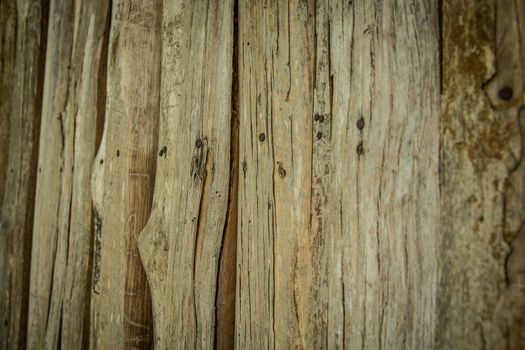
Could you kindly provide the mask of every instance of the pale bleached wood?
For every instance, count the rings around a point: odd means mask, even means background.
[[[43,52],[41,43],[42,31],[46,30],[44,18],[46,14],[45,3],[39,0],[17,0],[16,5],[16,47],[11,110],[8,116],[1,116],[9,118],[8,130],[9,138],[7,169],[0,219],[0,307],[1,314],[0,349],[25,349],[29,284],[29,267],[36,168],[36,153],[41,102],[42,58]],[[2,72],[2,81],[8,79],[7,72]],[[9,36],[5,36],[4,44],[8,45]],[[8,4],[3,0],[2,12]],[[5,68],[9,67],[9,61],[5,60]],[[2,93],[1,98],[8,97]],[[1,15],[9,15],[4,11]]]
[[[157,151],[158,122],[159,118],[161,0],[142,1],[119,0],[113,2],[110,34],[107,81],[107,100],[103,138],[95,160],[92,179],[93,195],[96,209],[90,347],[99,349],[150,348],[152,343],[151,302],[145,274],[139,256],[136,240],[149,215],[152,199]]]
[[[159,153],[153,210],[149,221],[139,238],[139,247],[151,287],[154,311],[155,345],[156,349],[212,348],[215,340],[215,308],[220,251],[227,212],[230,174],[230,136],[233,36],[233,1],[184,1],[164,2],[162,78]]]
[[[327,271],[319,292],[327,308],[321,314],[327,336],[325,347],[372,348],[392,349],[403,348],[432,348],[434,339],[437,284],[437,258],[439,223],[438,153],[439,149],[439,112],[438,9],[436,1],[419,2],[403,1],[355,1],[350,4],[330,2],[327,7],[329,22],[328,35],[329,101],[325,100],[326,92],[319,96],[319,116],[330,104],[330,114],[315,128],[327,135],[314,145],[314,154],[329,163],[316,172],[321,175],[323,199],[313,213],[321,224],[321,237],[313,247],[321,246],[325,264],[318,274]],[[325,77],[320,86],[322,93],[327,83]]]
[[[441,193],[441,225],[442,231],[441,264],[437,337],[437,348],[486,349],[519,349],[525,347],[525,306],[524,273],[525,171],[523,159],[525,130],[523,110],[525,78],[525,5],[523,1],[507,0],[486,0],[473,2],[443,1],[443,73]],[[511,94],[499,96],[505,86],[513,90]]]
[[[435,1],[422,3],[379,1],[320,1],[315,9],[308,3],[282,2],[271,6],[256,2],[241,2],[239,10],[240,66],[240,163],[238,247],[237,322],[237,347],[396,348],[430,348],[434,338],[439,212],[438,201],[439,97],[438,30],[438,9]],[[267,132],[266,143],[258,139],[260,132]],[[310,68],[315,62],[317,73]]]
[[[86,337],[84,321],[88,301],[90,248],[92,240],[92,205],[90,190],[90,172],[95,153],[98,75],[106,18],[109,8],[106,1],[77,2],[56,0],[50,3],[51,22],[49,27],[41,127],[31,266],[31,293],[29,303],[28,348],[69,349],[82,343]]]
[[[308,292],[306,282],[307,243],[310,223],[311,155],[314,136],[312,132],[315,46],[315,13],[314,2],[281,1],[265,4],[261,1],[239,1],[239,117],[240,121],[239,134],[239,199],[237,257],[236,348],[282,348],[303,347],[307,318],[306,308]]]

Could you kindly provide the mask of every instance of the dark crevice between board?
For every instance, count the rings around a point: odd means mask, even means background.
[[[220,252],[216,286],[217,290],[215,303],[216,317],[214,349],[233,349],[235,336],[235,311],[236,277],[237,225],[238,190],[239,162],[239,119],[238,115],[239,105],[238,48],[239,44],[238,33],[238,2],[235,0],[233,19],[233,53],[231,103],[232,110],[231,114],[230,153],[230,175],[227,214],[223,231],[222,243]]]

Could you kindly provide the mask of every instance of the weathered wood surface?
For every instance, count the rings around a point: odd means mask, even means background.
[[[5,182],[7,172],[7,168],[9,144],[9,119],[11,115],[13,99],[14,69],[15,65],[16,41],[16,0],[6,0],[0,2],[0,58],[2,63],[0,66],[0,157],[0,198],[3,199]]]
[[[109,6],[106,0],[75,3],[71,1],[53,0],[50,5],[50,15],[52,19],[49,26],[43,101],[33,238],[31,281],[31,291],[29,303],[28,348],[73,348],[86,341],[89,324],[83,324],[89,312],[89,302],[88,298],[91,246],[93,238],[92,231],[92,203],[90,187],[91,169],[96,150],[97,111],[97,100],[100,69],[103,40]]]
[[[3,62],[0,66],[0,199],[3,200],[4,194],[5,181],[8,171],[9,131],[9,127],[13,101],[14,72],[16,47],[16,0],[0,1],[0,62]],[[8,239],[0,226],[0,261],[0,286],[1,290],[0,299],[0,349],[6,349],[8,342],[9,295],[7,291],[9,287],[7,282],[8,256],[9,252],[8,245]]]
[[[523,160],[525,137],[525,2],[518,0],[443,1],[403,0],[285,0],[269,1],[113,0],[79,1],[51,0],[47,29],[47,1],[0,0],[0,193],[3,197],[0,227],[0,348],[158,348],[244,348],[519,349],[525,347],[525,164]],[[29,260],[31,264],[31,297],[29,293]]]
[[[15,20],[16,39],[14,73],[9,71],[10,60],[8,51],[2,51],[2,84],[7,83],[12,73],[12,86],[5,86],[6,89],[12,89],[5,98],[12,101],[5,100],[2,91],[2,124],[8,128],[9,144],[3,159],[7,161],[6,165],[5,182],[0,219],[0,300],[1,321],[0,328],[0,349],[16,349],[25,347],[26,336],[29,283],[29,272],[33,210],[36,170],[36,157],[38,146],[38,128],[40,124],[41,93],[43,64],[43,49],[46,36],[46,2],[38,0],[17,0],[16,2],[1,0],[2,16],[9,16],[10,12],[6,7],[15,6],[16,16],[7,20]],[[9,50],[10,41],[9,24],[6,23],[2,44],[2,50]]]
[[[239,169],[237,253],[236,348],[286,348],[304,345],[305,308],[307,295],[305,261],[310,219],[311,155],[313,140],[312,130],[313,120],[315,13],[313,2],[274,2],[265,6],[258,2],[240,1],[239,5]]]
[[[525,347],[525,235],[524,231],[525,213],[525,165],[523,161],[525,126],[523,111],[525,78],[525,2],[511,0],[486,0],[473,2],[443,1],[443,91],[441,129],[442,140],[441,185],[441,273],[437,337],[437,347],[447,349],[452,346],[464,349],[520,349]]]
[[[233,44],[233,1],[181,1],[164,2],[163,43],[160,134],[154,202],[151,217],[139,238],[139,246],[152,291],[155,328],[155,347],[159,349],[186,348],[212,348],[215,340],[217,283],[220,257],[227,212],[230,177],[230,135]]]
[[[375,348],[432,347],[437,276],[438,180],[438,117],[439,83],[437,2],[412,6],[407,2],[320,2],[315,8],[312,3],[280,2],[266,8],[252,2],[241,2],[239,12],[240,68],[240,161],[242,165],[239,186],[237,317],[237,347],[326,347]]]
[[[153,0],[140,2],[129,0],[113,1],[108,54],[107,93],[104,133],[93,167],[92,187],[96,214],[95,221],[95,239],[93,269],[91,331],[90,348],[105,349],[140,348],[149,349],[152,343],[153,327],[151,323],[151,300],[146,278],[140,259],[137,244],[138,235],[148,219],[151,207],[157,154],[157,138],[159,114],[161,1]]]

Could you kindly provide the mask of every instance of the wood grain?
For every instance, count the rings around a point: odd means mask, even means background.
[[[90,348],[100,349],[151,348],[153,334],[150,295],[146,278],[138,253],[137,242],[138,234],[147,221],[151,208],[155,171],[159,114],[161,1],[155,0],[146,1],[120,0],[113,1],[108,54],[107,93],[104,133],[93,167],[92,190],[95,207],[95,236],[93,266]]]
[[[240,73],[240,162],[238,243],[237,324],[237,347],[315,348],[427,348],[433,346],[437,276],[438,193],[439,107],[438,21],[437,2],[418,3],[378,1],[328,2],[283,2],[265,6],[256,2],[241,2],[239,7]],[[259,137],[263,132],[267,135],[264,143]]]
[[[0,0],[0,273],[0,350],[57,348],[128,349],[236,348],[319,349],[525,349],[525,98],[525,0],[373,0],[141,0]]]
[[[92,209],[90,189],[90,174],[95,151],[97,111],[96,106],[99,67],[106,19],[109,9],[105,1],[93,1],[88,4],[57,0],[50,3],[50,15],[58,20],[52,21],[49,27],[44,88],[35,209],[31,266],[31,293],[29,303],[28,348],[70,348],[82,343],[87,336],[83,322],[87,303],[86,297],[89,286],[89,258],[92,239]]]
[[[373,348],[432,348],[434,340],[439,214],[438,162],[439,138],[439,100],[438,13],[437,2],[385,1],[359,1],[351,4],[332,4],[326,8],[328,19],[328,76],[320,80],[317,115],[328,112],[315,126],[324,136],[314,146],[314,154],[325,162],[315,176],[321,179],[320,200],[315,202],[313,214],[319,226],[313,248],[321,247],[325,265],[319,269],[321,305],[327,305],[326,311],[320,313],[326,336],[326,347]]]
[[[197,348],[211,348],[215,342],[216,315],[215,311],[219,262],[227,211],[230,179],[230,137],[233,36],[233,1],[193,1],[180,0],[163,3],[163,26],[161,108],[160,132],[154,202],[150,220],[139,237],[139,246],[152,292],[155,329],[155,348],[162,349]]]
[[[8,125],[9,141],[7,160],[7,167],[0,220],[0,309],[1,313],[0,338],[0,349],[25,349],[26,338],[29,285],[29,269],[31,250],[31,239],[36,172],[36,156],[38,152],[38,131],[40,123],[43,73],[43,57],[45,49],[47,5],[45,1],[29,0],[16,0],[16,38],[15,59],[12,93],[12,102]],[[10,63],[6,60],[6,69]],[[2,80],[9,77],[2,75]],[[4,0],[1,7],[5,6]]]
[[[497,349],[518,349],[525,347],[525,292],[523,288],[525,260],[523,225],[525,216],[525,170],[523,164],[524,121],[522,112],[525,80],[525,6],[522,1],[507,0],[501,1],[486,0],[473,3],[443,2],[443,93],[441,127],[442,151],[441,174],[441,225],[442,229],[441,264],[437,335],[437,349],[454,347],[468,349],[490,348]],[[513,93],[500,95],[503,88],[511,88]]]
[[[0,3],[0,58],[2,63],[0,66],[0,157],[0,198],[3,198],[4,192],[5,181],[7,174],[7,170],[9,142],[9,119],[11,115],[13,99],[14,73],[16,50],[16,0],[5,0]]]
[[[239,82],[240,86],[239,105],[239,197],[237,255],[236,348],[266,347],[287,348],[304,346],[305,310],[301,306],[306,305],[305,272],[304,262],[310,219],[310,203],[313,102],[314,34],[314,13],[313,2],[273,2],[264,7],[262,2],[239,1]]]
[[[16,50],[16,0],[0,1],[0,62],[3,62],[0,66],[0,197],[3,201],[5,182],[8,172],[9,129],[13,100],[14,75]],[[7,292],[9,287],[7,282],[0,282],[0,287],[2,291],[0,295],[0,349],[7,349],[8,340],[9,308],[9,293]],[[0,278],[3,280],[8,278],[7,271],[9,265],[8,260],[9,253],[7,237],[0,227],[0,269]]]

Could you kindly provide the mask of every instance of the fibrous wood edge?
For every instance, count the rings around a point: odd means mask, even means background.
[[[92,238],[92,205],[90,189],[90,172],[95,153],[98,75],[105,25],[109,7],[107,1],[76,2],[56,0],[50,2],[51,23],[49,27],[44,88],[35,209],[31,266],[31,290],[29,303],[28,348],[70,348],[82,343],[87,336],[84,323],[89,285],[89,257]]]
[[[320,1],[314,9],[312,3],[280,3],[264,6],[257,2],[239,2],[240,147],[236,347],[403,348],[432,348],[434,338],[439,212],[438,171],[439,123],[438,7],[435,1],[421,3],[378,1],[328,2]]]
[[[211,348],[215,340],[215,308],[220,251],[227,213],[230,173],[230,136],[233,38],[233,1],[178,1],[164,2],[163,17],[163,42],[160,133],[154,202],[151,217],[139,238],[139,246],[152,292],[155,335],[155,347],[159,349],[194,348]]]
[[[38,152],[38,129],[40,124],[41,92],[43,76],[43,58],[45,50],[47,2],[38,0],[17,0],[16,5],[16,41],[11,112],[9,116],[9,139],[7,168],[0,219],[0,282],[2,319],[0,329],[0,348],[5,349],[25,348],[27,323],[27,311],[29,287],[29,268],[36,170],[36,156]]]
[[[162,2],[157,0],[143,1],[120,0],[113,1],[108,55],[107,94],[104,134],[93,166],[92,187],[95,209],[95,233],[92,292],[90,347],[102,349],[143,348],[149,349],[152,344],[151,298],[144,271],[138,254],[137,236],[146,222],[150,212],[155,176],[159,111],[160,68],[161,36],[160,31]]]
[[[516,349],[525,347],[525,293],[524,289],[525,245],[524,223],[525,219],[525,169],[523,160],[525,127],[523,111],[525,78],[525,6],[523,1],[508,0],[496,1],[458,2],[445,0],[443,4],[443,90],[441,128],[441,211],[442,243],[440,254],[440,284],[438,304],[437,348],[490,349]]]

